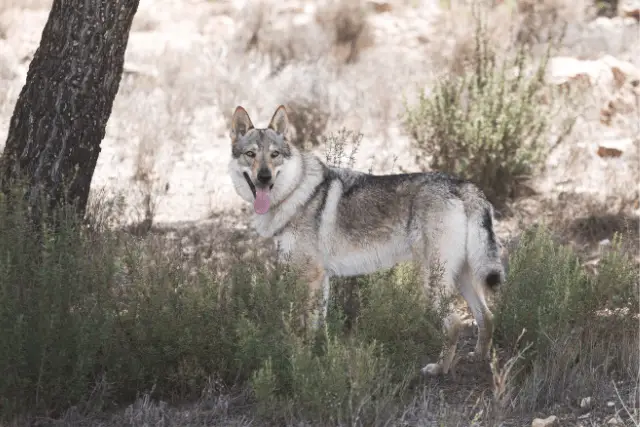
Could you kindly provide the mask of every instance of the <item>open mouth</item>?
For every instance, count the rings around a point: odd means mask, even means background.
[[[270,205],[270,193],[272,188],[274,184],[272,184],[267,188],[257,188],[250,178],[248,173],[244,172],[243,175],[249,186],[254,196],[254,209],[255,213],[261,215],[265,214],[269,211]]]

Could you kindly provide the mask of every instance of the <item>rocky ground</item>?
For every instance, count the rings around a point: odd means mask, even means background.
[[[453,71],[470,43],[468,8],[453,2],[451,9],[434,0],[369,0],[359,4],[347,1],[141,0],[129,40],[124,73],[92,183],[92,200],[103,203],[117,198],[125,223],[137,224],[146,219],[196,247],[205,239],[210,256],[219,256],[220,243],[230,238],[248,246],[254,240],[247,230],[247,209],[233,190],[226,170],[230,155],[228,122],[236,105],[244,105],[256,124],[265,125],[278,103],[286,104],[302,124],[297,130],[311,138],[345,128],[364,135],[356,157],[355,168],[380,172],[421,170],[400,120],[405,98],[409,103],[441,74]],[[548,69],[548,84],[573,89],[579,96],[563,108],[580,113],[571,134],[559,142],[552,134],[553,149],[544,170],[531,181],[532,194],[519,200],[499,227],[504,239],[517,234],[521,227],[544,218],[563,223],[568,241],[589,248],[588,258],[597,256],[597,245],[625,226],[637,237],[639,207],[640,79],[640,5],[620,3],[618,13],[597,17],[591,4],[581,0],[551,0],[537,3],[535,13],[514,15],[508,0],[491,10],[491,27],[496,38],[508,43],[507,33],[518,30],[522,37],[534,37],[568,24],[562,48],[553,58]],[[0,0],[0,144],[4,144],[10,117],[49,12],[50,0]],[[361,7],[365,14],[353,13],[353,7]]]

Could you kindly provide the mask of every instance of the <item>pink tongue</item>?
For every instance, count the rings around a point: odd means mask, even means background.
[[[270,189],[256,189],[256,197],[254,203],[254,209],[257,214],[262,215],[267,213],[269,209],[270,205]]]

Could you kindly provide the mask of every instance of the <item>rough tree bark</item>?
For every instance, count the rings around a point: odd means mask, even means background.
[[[80,216],[84,214],[88,198],[91,181],[100,151],[100,146],[122,75],[125,52],[133,19],[140,0],[54,0],[39,46],[30,64],[25,84],[19,96],[10,123],[7,141],[0,162],[1,189],[7,194],[18,179],[25,185],[29,208],[39,216],[46,210],[48,214],[58,205],[73,205]]]

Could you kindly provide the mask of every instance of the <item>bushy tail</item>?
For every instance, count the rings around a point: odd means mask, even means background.
[[[489,290],[494,290],[505,281],[505,273],[500,254],[500,247],[495,234],[493,226],[494,221],[493,216],[493,209],[489,203],[485,202],[469,213],[467,229],[467,259],[474,276],[484,284]]]

